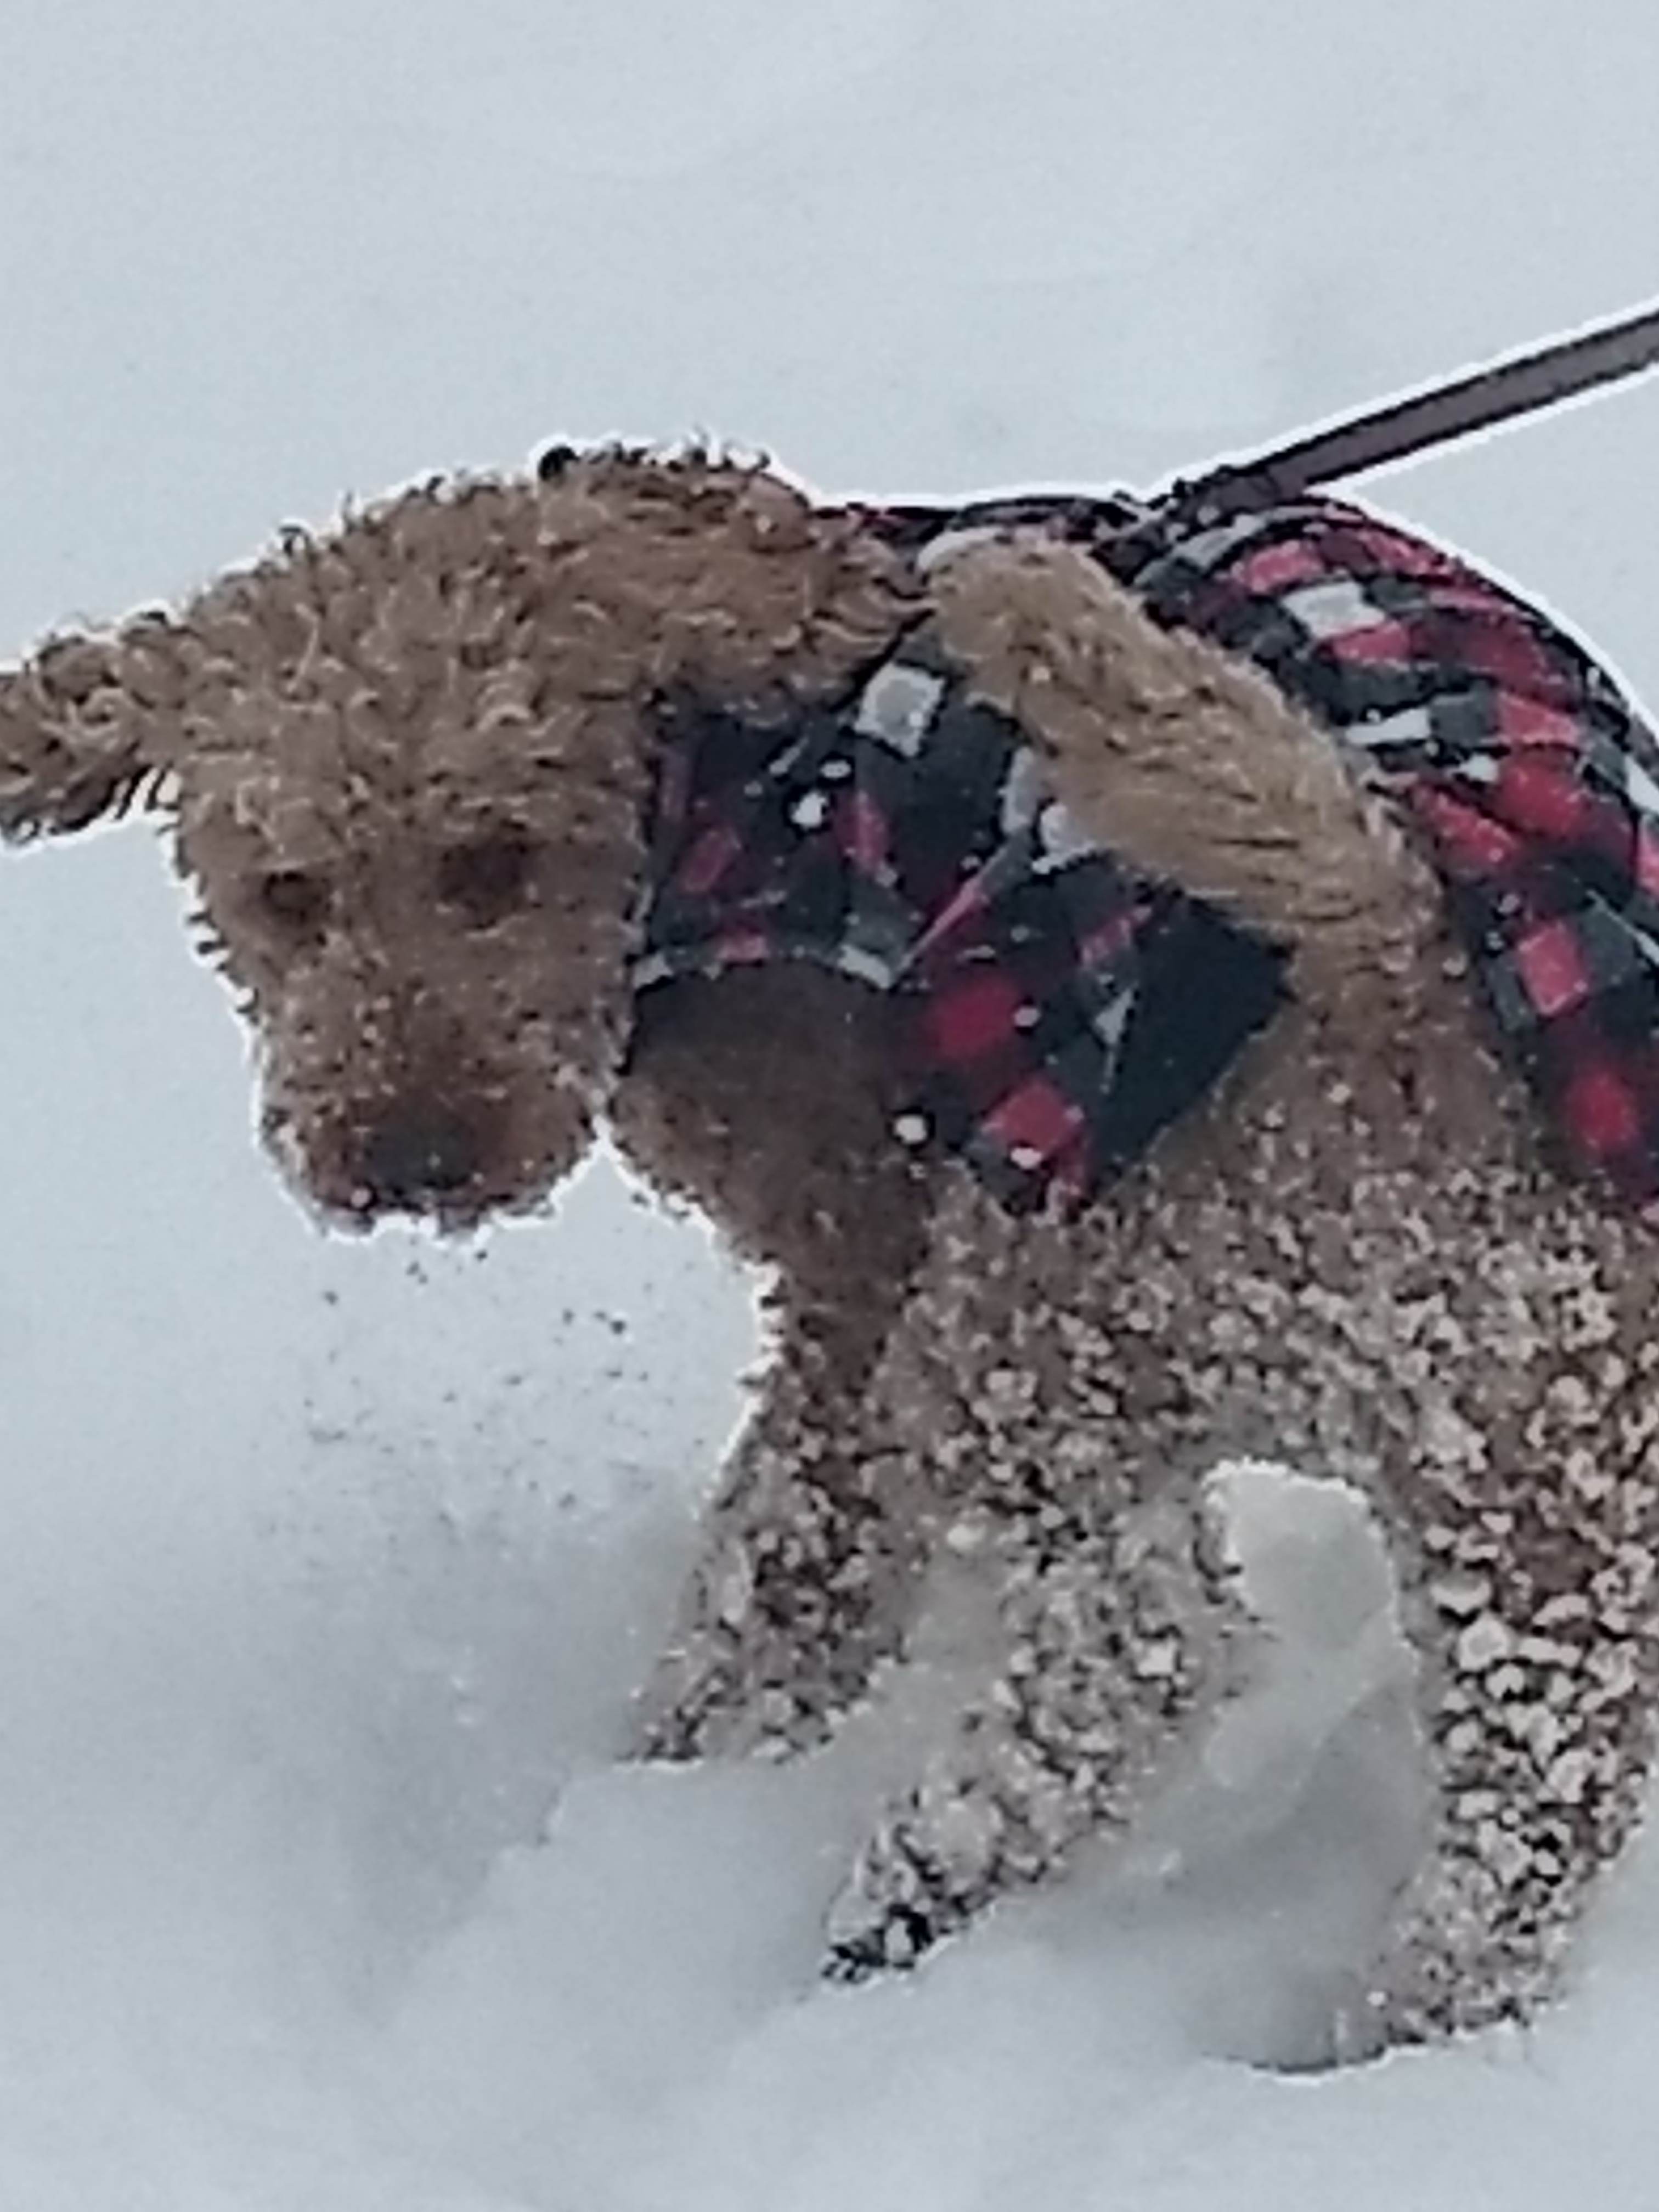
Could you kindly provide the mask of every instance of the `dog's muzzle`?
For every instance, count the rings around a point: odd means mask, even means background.
[[[480,1146],[476,1133],[459,1116],[440,1108],[396,1112],[377,1126],[363,1147],[359,1164],[361,1183],[370,1206],[417,1207],[456,1196],[477,1177],[481,1164]]]

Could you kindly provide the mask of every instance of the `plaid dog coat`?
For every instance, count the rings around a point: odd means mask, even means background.
[[[958,1152],[1011,1207],[1083,1205],[1214,1082],[1285,997],[1283,952],[1077,834],[1018,726],[969,696],[922,622],[842,701],[777,730],[714,719],[669,752],[653,822],[651,884],[635,986],[759,962],[805,957],[897,995],[914,1095],[897,1135]],[[1200,489],[1150,509],[1116,501],[1032,497],[954,510],[878,509],[868,519],[892,543],[924,558],[959,532],[1037,529],[1085,545],[1167,627],[1188,629],[1249,659],[1364,760],[1420,834],[1507,1049],[1534,1089],[1564,1161],[1644,1210],[1659,1201],[1659,744],[1606,672],[1547,617],[1464,563],[1352,506],[1315,497],[1231,517],[1206,514]]]

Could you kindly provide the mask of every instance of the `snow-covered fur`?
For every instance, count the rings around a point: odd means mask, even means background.
[[[1582,1899],[1637,1821],[1651,1745],[1659,1532],[1659,1249],[1650,1232],[1542,1165],[1533,1105],[1486,1054],[1430,873],[1322,735],[1261,679],[1196,640],[1169,636],[1084,555],[1051,545],[969,545],[919,574],[853,514],[820,510],[763,470],[614,453],[570,461],[552,480],[424,487],[213,586],[180,614],[53,642],[0,682],[0,831],[15,839],[79,828],[143,795],[163,810],[208,935],[259,1036],[268,1138],[326,1218],[362,1224],[400,1211],[459,1227],[544,1199],[581,1156],[602,1114],[647,1177],[705,1208],[741,1251],[777,1271],[775,1364],[711,1512],[706,1555],[648,1698],[642,1738],[659,1756],[818,1740],[902,1650],[929,1559],[942,1544],[993,1577],[1006,1648],[996,1677],[882,1819],[831,1911],[828,1961],[848,1975],[913,1959],[1012,1888],[1052,1875],[1081,1839],[1121,1826],[1238,1674],[1247,1624],[1203,1510],[1203,1479],[1222,1459],[1262,1455],[1362,1487],[1393,1547],[1436,1791],[1421,1862],[1371,1961],[1355,2048],[1523,2014],[1549,1989]],[[844,975],[772,964],[633,992],[650,794],[661,758],[705,709],[775,725],[835,697],[924,611],[978,692],[1020,721],[1085,829],[1287,949],[1295,1001],[1209,1098],[1079,1218],[1014,1217],[962,1166],[895,1141],[902,1083],[889,999]]]

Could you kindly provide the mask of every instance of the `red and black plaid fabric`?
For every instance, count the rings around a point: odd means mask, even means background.
[[[1564,1165],[1605,1182],[1622,1201],[1646,1213],[1659,1205],[1659,743],[1607,672],[1542,613],[1459,560],[1352,505],[1311,498],[1262,513],[1206,522],[1201,509],[1149,520],[1098,551],[1162,623],[1197,631],[1255,661],[1287,693],[1364,756],[1416,830],[1447,887],[1449,915],[1465,940],[1504,1044],[1534,1087]]]
[[[1011,1207],[1080,1203],[1197,1096],[1279,1002],[1281,956],[1177,893],[1136,877],[1105,853],[1083,846],[1045,789],[1038,760],[1016,726],[967,695],[921,628],[843,702],[772,732],[724,719],[704,720],[666,748],[654,819],[653,873],[635,987],[757,963],[805,958],[897,996],[913,1079],[913,1102],[895,1124],[898,1139],[961,1152]]]
[[[1045,791],[1041,763],[1017,726],[971,699],[922,624],[843,701],[780,732],[713,720],[670,750],[654,818],[653,882],[637,984],[759,961],[806,957],[898,995],[909,1042],[915,1101],[897,1133],[960,1152],[1011,1206],[1083,1204],[1210,1085],[1281,1002],[1282,952],[1084,840]],[[1644,1208],[1659,1199],[1659,751],[1607,675],[1542,615],[1462,563],[1352,507],[1317,499],[1218,520],[1192,498],[1162,507],[1040,495],[957,510],[890,509],[870,518],[896,544],[922,554],[966,532],[1043,529],[1087,546],[1168,626],[1188,629],[1249,658],[1365,759],[1422,832],[1507,1043],[1537,1089],[1568,1158]]]

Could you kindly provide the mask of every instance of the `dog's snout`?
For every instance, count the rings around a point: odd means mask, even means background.
[[[440,1109],[395,1112],[380,1123],[368,1140],[362,1155],[362,1181],[374,1199],[381,1203],[407,1205],[455,1194],[476,1177],[481,1162],[477,1135],[459,1116]]]

